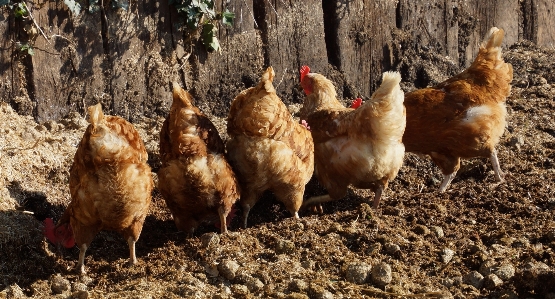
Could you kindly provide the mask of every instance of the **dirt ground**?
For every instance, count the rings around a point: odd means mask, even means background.
[[[447,193],[438,193],[441,174],[429,159],[407,153],[404,166],[385,194],[379,210],[373,211],[366,201],[374,195],[366,190],[351,190],[345,199],[324,205],[324,214],[301,213],[301,220],[294,221],[269,192],[251,211],[248,229],[242,229],[236,216],[227,235],[219,235],[214,225],[205,225],[192,238],[177,230],[160,194],[155,189],[152,204],[137,246],[138,266],[127,267],[128,249],[122,237],[112,232],[100,232],[88,250],[85,263],[88,274],[80,276],[73,272],[78,256],[78,248],[62,249],[47,243],[41,234],[41,221],[48,217],[59,218],[69,201],[68,176],[74,152],[87,124],[83,115],[74,114],[57,123],[36,124],[31,118],[17,115],[6,103],[0,103],[0,264],[0,298],[153,298],[406,298],[410,297],[433,298],[555,298],[555,223],[552,218],[555,204],[555,66],[553,49],[540,49],[529,43],[520,43],[505,50],[504,58],[515,67],[512,93],[508,100],[508,124],[498,148],[501,167],[507,174],[505,183],[495,184],[491,165],[487,159],[466,160]],[[145,119],[136,124],[149,152],[149,162],[155,172],[158,167],[158,137],[162,119]],[[446,78],[456,66],[446,67],[431,63],[420,67],[399,63],[404,77],[410,77],[416,72],[429,71],[418,84],[432,84]],[[305,196],[324,194],[317,182],[310,182]],[[224,138],[225,120],[213,117]],[[416,84],[403,85],[407,92]]]

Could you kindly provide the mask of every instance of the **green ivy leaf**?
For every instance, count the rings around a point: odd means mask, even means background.
[[[0,0],[0,6],[4,6],[9,4],[10,0]]]
[[[191,9],[187,11],[187,24],[188,28],[192,30],[196,30],[197,29],[199,24],[198,24],[203,14],[196,9]]]
[[[100,10],[99,0],[89,0],[89,13],[94,13]]]
[[[24,16],[28,13],[26,9],[22,3],[18,3],[18,4],[14,6],[14,14],[16,18],[19,18]]]
[[[216,36],[216,30],[214,24],[210,23],[206,23],[208,24],[204,24],[202,32],[202,41],[205,47],[208,51],[217,51],[219,52],[221,50],[219,42]]]
[[[64,2],[69,9],[73,14],[74,16],[78,16],[81,10],[81,7],[79,3],[75,2],[75,0],[64,0]]]
[[[235,18],[235,14],[231,12],[227,9],[226,10],[226,11],[222,13],[222,23],[225,25],[229,26],[233,26],[234,18]]]
[[[127,11],[129,6],[129,3],[125,0],[112,0],[112,7],[116,9],[124,9],[122,10]]]

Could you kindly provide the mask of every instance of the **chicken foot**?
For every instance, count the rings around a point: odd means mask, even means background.
[[[443,174],[444,179],[443,180],[440,186],[439,191],[440,193],[444,193],[447,189],[449,186],[451,182],[455,177],[457,172],[456,171],[450,174]]]
[[[79,274],[84,274],[86,273],[84,265],[85,253],[87,249],[88,248],[86,243],[85,243],[80,246],[80,250],[78,263],[76,267],[76,271],[77,270]]]
[[[131,235],[127,240],[129,246],[130,256],[129,262],[129,266],[133,266],[133,265],[137,264],[137,260],[135,252],[135,245],[136,241],[135,240]]]
[[[501,170],[497,155],[497,151],[494,149],[491,154],[490,156],[490,160],[492,164],[496,179],[496,182],[500,183],[504,181],[504,177],[505,175]]]

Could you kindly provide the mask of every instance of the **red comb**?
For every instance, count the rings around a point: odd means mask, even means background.
[[[47,218],[42,222],[44,223],[43,232],[45,236],[51,243],[56,245],[61,244],[66,248],[70,248],[75,246],[75,242],[72,231],[71,227],[67,224],[56,227],[56,226],[51,218]]]
[[[355,109],[359,108],[362,104],[362,99],[360,98],[356,98],[352,103],[350,107],[351,108]]]
[[[310,68],[307,66],[305,65],[301,67],[300,72],[300,80],[302,81],[306,75],[310,72]]]

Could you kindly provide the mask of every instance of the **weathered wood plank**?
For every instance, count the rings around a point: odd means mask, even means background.
[[[537,14],[537,39],[533,41],[539,45],[551,48],[555,48],[555,1],[551,0],[536,0],[532,2],[536,4]]]
[[[458,27],[456,18],[457,8],[452,5],[452,1],[446,0],[439,0],[422,2],[418,1],[400,0],[398,11],[398,27],[405,30],[411,30],[417,42],[444,55],[450,56],[454,61],[458,61],[458,36],[457,31]]]
[[[62,33],[61,27],[66,27],[69,16],[68,11],[58,7],[58,2],[49,2],[40,7],[30,5],[30,9],[38,24],[43,28],[47,34],[48,40],[38,33],[34,44],[35,54],[32,58],[32,86],[28,86],[35,92],[33,96],[36,103],[36,119],[39,123],[53,119],[59,119],[66,115],[69,111],[70,103],[68,103],[68,97],[71,87],[66,84],[71,71],[67,67],[70,61],[62,58],[59,51],[63,49],[63,44],[57,43],[58,39],[50,41],[50,35]]]
[[[328,70],[328,59],[326,49],[322,1],[312,0],[301,1],[266,0],[259,2],[260,15],[258,23],[263,32],[265,65],[272,65],[276,73],[276,85],[280,84],[276,89],[278,94],[286,103],[295,102],[302,102],[303,97],[299,90],[299,70],[302,65],[309,65],[315,72],[324,73]]]
[[[218,37],[222,49],[222,53],[207,53],[203,46],[200,42],[195,44],[191,57],[189,58],[190,64],[187,69],[187,87],[191,89],[201,110],[222,117],[227,116],[231,102],[240,91],[256,84],[262,72],[264,62],[262,50],[262,42],[259,31],[255,29],[254,19],[250,12],[253,12],[252,0],[233,0],[229,1],[218,1],[216,11],[223,11],[226,7],[236,15],[232,28],[220,26]]]

